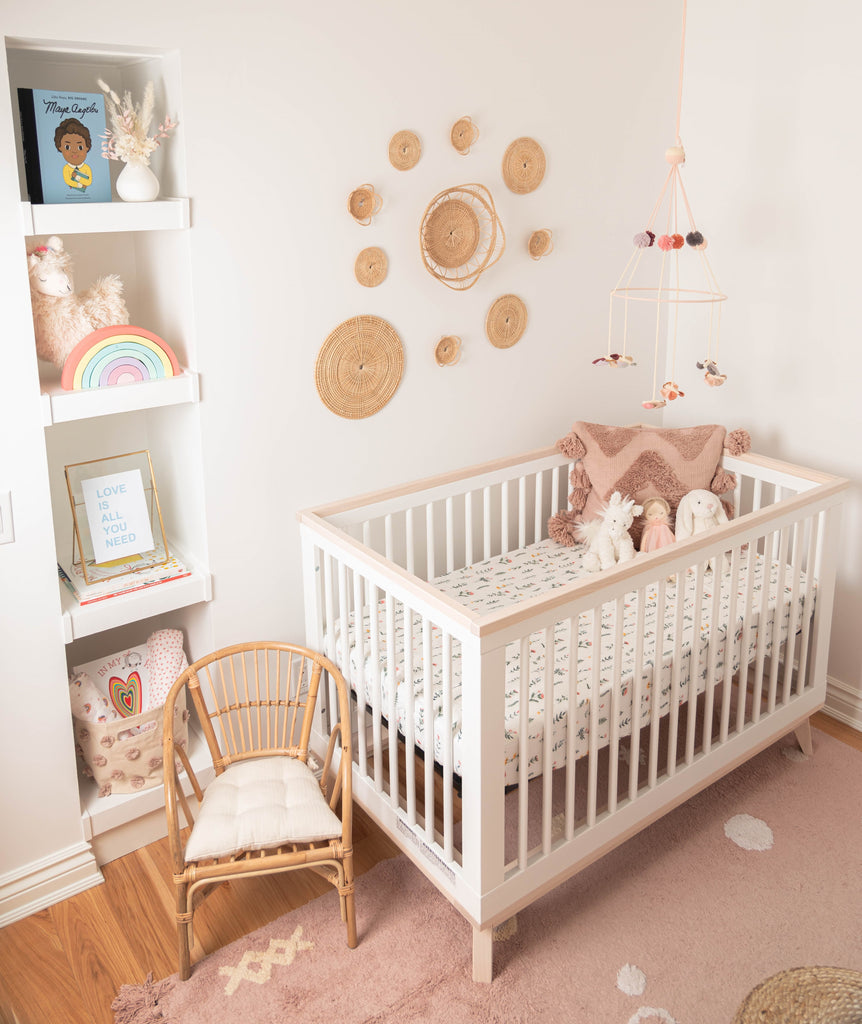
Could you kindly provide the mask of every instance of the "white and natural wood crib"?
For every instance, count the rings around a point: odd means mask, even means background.
[[[473,925],[473,979],[492,979],[493,927],[781,736],[795,730],[804,749],[811,745],[807,719],[824,704],[837,544],[837,515],[848,481],[751,454],[722,459],[725,470],[736,475],[733,520],[724,526],[596,574],[579,571],[580,551],[548,540],[547,519],[563,506],[572,463],[554,449],[545,449],[300,513],[308,645],[323,651],[342,668],[354,695],[354,797]],[[319,700],[313,745],[323,752],[329,727],[327,700]]]

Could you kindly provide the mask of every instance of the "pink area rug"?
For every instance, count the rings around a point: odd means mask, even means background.
[[[346,1024],[461,1024],[465,1022],[591,1024],[728,1024],[749,991],[769,976],[793,967],[821,965],[862,970],[862,754],[816,731],[814,759],[804,759],[794,748],[775,745],[522,912],[501,928],[495,947],[495,980],[487,987],[471,982],[471,929],[405,856],[383,862],[356,880],[360,947],[348,951],[334,891],[198,962],[189,982],[166,981],[123,988],[114,1005],[117,1022],[199,1024],[227,1021],[266,1024],[333,1019]]]

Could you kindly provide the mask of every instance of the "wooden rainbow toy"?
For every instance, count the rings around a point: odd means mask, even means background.
[[[70,353],[64,364],[61,379],[62,389],[69,390],[95,388],[153,380],[180,375],[182,371],[172,350],[160,337],[145,329],[130,325],[115,325],[98,329],[82,339]]]

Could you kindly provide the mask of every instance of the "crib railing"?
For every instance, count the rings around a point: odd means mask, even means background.
[[[823,703],[835,562],[835,516],[847,482],[751,455],[725,459],[725,468],[737,475],[733,520],[725,526],[508,608],[479,615],[429,583],[439,576],[547,538],[548,515],[565,505],[571,463],[551,449],[301,514],[308,642],[341,665],[355,689],[355,796],[474,924],[474,975],[490,971],[491,927],[550,888],[768,742],[802,723]],[[517,704],[517,722],[535,722],[538,739],[523,727],[518,731],[516,785],[505,784],[507,698]],[[327,730],[327,701],[319,701],[319,743]],[[651,607],[659,627],[647,628]]]

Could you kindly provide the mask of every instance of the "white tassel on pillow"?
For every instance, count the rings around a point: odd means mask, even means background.
[[[678,542],[700,534],[729,521],[719,497],[706,489],[695,489],[684,495],[677,508],[674,533]],[[709,559],[708,568],[713,569],[713,560]]]

